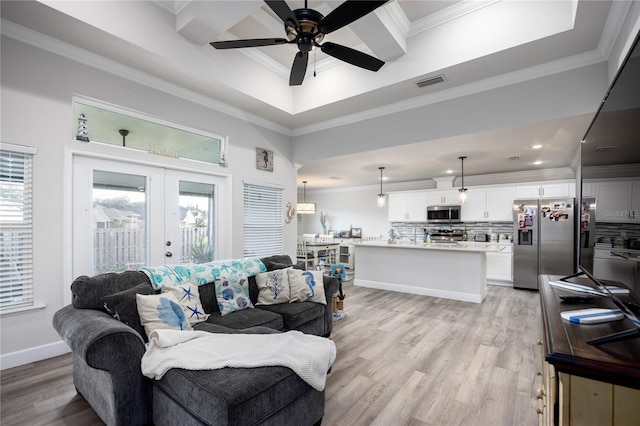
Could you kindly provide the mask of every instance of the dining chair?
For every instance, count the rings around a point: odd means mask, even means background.
[[[298,262],[303,262],[306,271],[310,265],[313,269],[314,258],[313,253],[309,252],[306,245],[306,239],[299,237],[297,240],[297,249],[296,258]]]

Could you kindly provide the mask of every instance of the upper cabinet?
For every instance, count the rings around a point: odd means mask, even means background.
[[[482,221],[509,221],[513,220],[512,215],[513,201],[515,198],[516,191],[514,187],[502,187],[476,188],[470,187],[467,192],[467,199],[462,207],[461,214],[463,222]]]
[[[426,221],[427,193],[426,191],[412,191],[410,192],[397,192],[389,193],[388,199],[389,203],[388,208],[388,220],[391,222],[401,222],[405,221],[418,222],[422,222]]]
[[[520,199],[529,198],[554,197],[563,197],[572,196],[575,194],[575,190],[572,191],[569,183],[552,183],[547,184],[525,185],[520,185],[516,187],[516,198]]]
[[[457,205],[461,203],[459,199],[459,191],[454,189],[452,190],[436,190],[427,192],[427,205],[431,206],[438,205]]]
[[[598,182],[596,185],[596,221],[601,222],[629,222],[640,221],[637,214],[640,206],[640,182],[624,181],[614,181],[612,182]]]

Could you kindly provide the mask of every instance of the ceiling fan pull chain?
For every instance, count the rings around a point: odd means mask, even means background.
[[[316,55],[317,49],[314,49],[314,69],[313,76],[316,77]]]

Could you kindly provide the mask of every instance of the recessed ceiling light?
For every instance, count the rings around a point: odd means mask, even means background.
[[[543,164],[542,163],[542,161],[536,161],[532,164],[537,165]]]
[[[444,172],[448,174],[454,173],[453,172],[453,170],[449,169]]]
[[[540,149],[544,146],[541,144],[537,144],[535,145],[534,145],[530,148],[535,149]]]

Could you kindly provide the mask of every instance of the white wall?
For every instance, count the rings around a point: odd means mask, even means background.
[[[389,230],[388,213],[388,207],[381,208],[377,207],[377,195],[379,187],[358,188],[324,191],[320,190],[314,191],[307,191],[306,195],[307,201],[316,203],[317,214],[313,215],[298,215],[298,228],[300,233],[320,233],[321,227],[319,219],[319,212],[321,211],[327,214],[327,230],[348,230],[352,227],[362,228],[363,235],[377,235],[381,234],[386,236]]]
[[[67,350],[52,326],[53,313],[64,305],[63,297],[71,283],[64,280],[65,268],[69,263],[69,247],[65,247],[64,223],[65,207],[63,202],[65,191],[63,176],[65,146],[101,149],[98,144],[83,144],[72,139],[74,121],[72,107],[72,94],[78,94],[153,115],[185,126],[229,137],[228,166],[222,170],[232,175],[232,257],[242,257],[242,197],[244,180],[277,184],[284,187],[284,203],[296,201],[296,171],[291,161],[291,142],[290,138],[192,102],[56,55],[6,37],[2,37],[1,62],[1,142],[37,147],[38,152],[34,160],[34,282],[36,303],[45,305],[42,309],[1,315],[1,367],[6,368],[55,355]],[[274,173],[257,170],[255,166],[255,147],[274,150]],[[296,223],[285,225],[285,253],[295,256]],[[215,166],[190,164],[195,169],[211,170]],[[162,157],[152,156],[154,161],[161,161]]]

